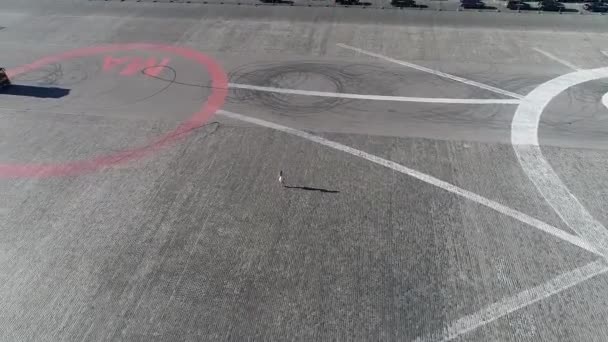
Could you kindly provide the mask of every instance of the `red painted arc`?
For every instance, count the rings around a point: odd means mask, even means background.
[[[126,44],[115,44],[78,49],[51,56],[46,57],[29,64],[6,71],[11,78],[21,74],[38,69],[46,65],[63,61],[70,59],[117,51],[134,50],[149,50],[167,52],[191,60],[205,67],[211,79],[212,92],[199,111],[195,113],[187,120],[178,125],[174,130],[163,135],[145,146],[134,148],[111,154],[95,157],[91,159],[58,163],[30,164],[6,164],[0,163],[0,177],[47,177],[75,175],[98,170],[107,167],[116,165],[141,158],[187,135],[195,128],[200,126],[207,122],[217,110],[223,106],[227,93],[228,80],[226,74],[218,63],[212,58],[198,51],[188,48],[169,45],[141,43],[130,43]]]

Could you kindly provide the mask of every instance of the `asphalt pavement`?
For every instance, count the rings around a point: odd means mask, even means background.
[[[429,1],[426,9],[393,10],[378,2],[360,7],[270,5],[134,1],[26,0],[18,2],[0,1],[0,66],[7,68],[14,85],[0,91],[0,331],[0,341],[290,340],[495,341],[603,341],[608,339],[608,231],[608,177],[604,174],[608,164],[608,40],[604,16],[516,13],[501,11],[455,11],[456,1]]]

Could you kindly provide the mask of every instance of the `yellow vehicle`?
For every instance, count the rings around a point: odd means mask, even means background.
[[[2,88],[6,86],[11,85],[10,79],[8,77],[4,68],[0,68],[0,88]]]

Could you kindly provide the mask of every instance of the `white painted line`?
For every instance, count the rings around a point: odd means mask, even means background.
[[[580,68],[567,61],[563,60],[552,54],[541,49],[535,47],[534,50],[557,62],[571,69],[576,70],[581,70]]]
[[[594,218],[564,184],[543,155],[538,140],[538,126],[544,109],[552,99],[569,88],[576,85],[594,80],[608,77],[608,67],[595,69],[583,70],[563,75],[542,84],[529,93],[518,107],[512,121],[511,141],[515,152],[524,171],[541,194],[562,220],[584,240],[603,256],[608,258],[608,232],[604,226]]]
[[[353,148],[306,132],[263,120],[223,110],[218,110],[217,114],[284,132],[353,155],[402,173],[450,192],[495,210],[501,213],[567,242],[586,250],[597,254],[597,252],[584,241],[579,238],[523,213],[505,206],[499,203],[431,176],[404,166],[394,162]]]
[[[523,98],[523,96],[515,93],[498,88],[478,82],[470,80],[464,78],[439,71],[408,62],[395,59],[375,53],[354,47],[344,44],[339,43],[337,46],[370,56],[385,60],[397,64],[415,69],[433,74],[442,77],[490,91],[503,95],[519,99]]]
[[[600,52],[602,52],[602,54],[604,54],[607,58],[608,56],[608,50],[604,50]]]
[[[604,106],[608,109],[608,93],[606,93],[602,98],[602,102]]]
[[[366,100],[405,102],[440,103],[455,104],[519,104],[520,100],[510,99],[468,99],[446,98],[433,98],[411,97],[372,95],[345,93],[340,93],[313,91],[292,89],[258,86],[243,84],[229,83],[228,88],[234,88],[279,93],[295,95],[326,97]]]
[[[447,328],[438,336],[430,336],[418,338],[417,341],[448,341],[463,335],[513,312],[550,297],[585,281],[608,271],[608,267],[603,259],[591,263],[569,272],[560,275],[552,279],[545,283],[523,291],[515,295],[499,301],[479,311],[461,318],[449,324]]]

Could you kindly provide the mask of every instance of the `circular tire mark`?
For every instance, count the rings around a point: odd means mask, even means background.
[[[291,63],[289,64],[275,64],[265,65],[252,71],[237,70],[231,74],[231,82],[258,85],[281,88],[297,88],[308,81],[314,79],[331,88],[327,91],[342,93],[345,88],[344,82],[353,76],[343,72],[332,65],[319,63]],[[241,89],[234,89],[235,101],[257,101],[266,107],[274,111],[291,115],[317,113],[330,110],[336,107],[351,101],[351,100],[336,98],[303,97],[296,98],[296,96],[269,92],[264,92]]]
[[[299,62],[252,64],[246,65],[231,72],[230,77],[232,83],[291,89],[302,89],[340,93],[354,93],[368,91],[385,94],[389,94],[395,90],[385,84],[394,84],[403,80],[403,75],[388,72],[383,68],[365,64],[352,64],[344,65],[313,61],[309,62]],[[353,102],[351,99],[294,95],[234,88],[230,90],[234,94],[228,101],[235,102],[256,102],[278,114],[294,116],[320,113],[330,111],[335,108]],[[358,106],[351,109],[358,110]]]
[[[118,51],[131,50],[145,50],[160,51],[173,54],[195,62],[206,68],[211,80],[212,92],[199,111],[195,113],[187,120],[178,125],[174,130],[158,138],[145,146],[126,150],[85,160],[57,163],[33,164],[0,164],[0,177],[45,177],[74,175],[93,171],[141,158],[185,136],[193,130],[205,124],[217,110],[223,106],[227,93],[227,76],[219,64],[213,59],[193,49],[169,45],[141,43],[128,43],[99,46],[79,49],[43,58],[30,64],[8,70],[9,77],[14,78],[22,74],[42,68],[65,60]]]
[[[608,77],[608,67],[578,71],[557,77],[538,86],[524,98],[518,107],[513,118],[511,139],[514,150],[523,169],[536,188],[565,223],[592,246],[602,255],[608,256],[608,232],[605,227],[594,218],[564,184],[543,155],[538,140],[538,129],[541,116],[544,110],[551,100],[570,87],[587,82]]]

